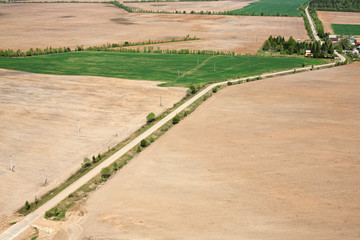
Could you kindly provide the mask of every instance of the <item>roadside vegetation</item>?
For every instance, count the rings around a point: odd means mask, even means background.
[[[249,56],[218,56],[190,54],[156,54],[105,52],[70,52],[72,53],[39,56],[23,58],[0,58],[0,68],[47,74],[68,75],[97,76],[121,78],[140,80],[159,80],[167,82],[164,86],[188,86],[192,83],[197,84],[222,81],[225,79],[232,79],[281,70],[299,67],[304,64],[308,65],[325,63],[325,60],[314,59],[296,58]]]

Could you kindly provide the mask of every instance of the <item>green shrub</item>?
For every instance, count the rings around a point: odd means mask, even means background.
[[[83,159],[82,167],[85,168],[90,166],[91,164],[90,159],[86,157]]]
[[[26,201],[25,204],[25,209],[28,210],[30,209],[30,205],[28,201]]]
[[[197,91],[196,87],[192,84],[191,84],[189,88],[191,93],[191,94],[195,94]]]
[[[101,170],[101,175],[103,178],[107,178],[110,177],[111,173],[111,171],[110,167],[106,167]]]
[[[214,87],[212,90],[213,93],[216,93],[218,89],[218,87]]]
[[[189,111],[185,111],[184,113],[184,117],[186,117],[189,113]]]
[[[144,148],[150,145],[150,141],[149,143],[146,139],[143,139],[142,141],[141,139],[140,146]]]
[[[180,122],[181,118],[179,114],[178,114],[173,118],[172,123],[175,124],[176,124]]]
[[[233,85],[233,83],[231,82],[227,82],[228,87],[229,86]]]
[[[141,146],[139,145],[137,149],[137,152],[141,152],[142,150]]]
[[[147,115],[146,120],[147,118],[147,123],[150,123],[155,120],[155,115],[152,111],[151,113]]]
[[[115,172],[116,171],[118,170],[118,166],[116,160],[113,164],[113,168]]]
[[[151,144],[152,143],[156,140],[152,137],[150,139]]]

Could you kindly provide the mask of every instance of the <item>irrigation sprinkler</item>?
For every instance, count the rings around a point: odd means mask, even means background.
[[[47,178],[45,176],[45,169],[42,169],[42,172],[44,174],[42,174],[44,186],[47,182]]]

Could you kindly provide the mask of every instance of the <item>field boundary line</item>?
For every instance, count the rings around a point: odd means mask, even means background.
[[[131,141],[126,145],[102,162],[82,177],[77,180],[40,207],[20,221],[13,225],[0,235],[0,240],[12,240],[20,234],[32,224],[35,220],[44,215],[47,210],[55,206],[69,195],[77,190],[89,181],[99,173],[101,169],[110,165],[133,148],[138,145],[141,140],[147,138],[154,132],[160,128],[174,117],[210,91],[215,87],[232,82],[232,83],[241,81],[244,82],[248,79],[255,79],[265,77],[269,77],[291,73],[295,71],[302,71],[320,68],[326,68],[335,66],[335,62],[319,65],[312,67],[305,67],[294,69],[279,71],[280,72],[267,73],[259,75],[246,77],[214,83],[202,90],[197,94],[174,110],[154,125]]]
[[[193,68],[188,71],[185,72],[176,79],[175,82],[182,77],[184,77],[184,76],[192,73],[197,70],[201,67],[206,64],[206,62],[215,57],[216,56],[212,56],[208,58],[200,64]]]

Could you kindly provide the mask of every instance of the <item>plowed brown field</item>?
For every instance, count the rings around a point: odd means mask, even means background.
[[[155,87],[154,82],[95,77],[63,76],[34,74],[0,69],[0,157],[0,215],[11,213],[23,205],[26,200],[34,201],[35,196],[40,196],[64,181],[76,170],[80,168],[84,157],[89,157],[105,151],[124,139],[145,123],[147,113],[153,112],[157,114],[172,106],[185,95],[185,89],[179,88],[165,88]],[[15,171],[11,172],[9,168],[9,154],[12,154]],[[43,187],[42,169],[45,169],[45,173],[48,183]],[[160,107],[160,94],[162,98],[163,107]],[[77,123],[78,118],[80,122],[80,134]],[[123,108],[122,96],[125,96]]]
[[[142,153],[90,197],[85,207],[88,213],[80,224],[83,237],[94,239],[323,239],[359,239],[360,210],[359,206],[360,186],[360,120],[359,101],[360,83],[359,79],[360,63],[345,66],[274,78],[226,88],[216,94]],[[65,230],[61,230],[58,237],[66,238]]]
[[[303,40],[308,38],[302,18],[292,17],[227,16],[187,15],[165,14],[142,14],[128,13],[121,9],[109,4],[73,3],[19,3],[17,4],[2,4],[0,10],[0,49],[18,49],[27,50],[31,48],[61,47],[65,46],[74,47],[78,45],[89,46],[100,45],[113,42],[122,43],[126,41],[135,42],[139,41],[180,39],[187,35],[200,37],[201,41],[181,42],[174,44],[156,45],[162,48],[180,49],[184,48],[205,50],[234,51],[238,53],[256,53],[266,39],[271,35],[293,36],[294,38]]]
[[[325,32],[327,32],[334,33],[333,28],[332,30],[331,24],[359,24],[360,22],[360,13],[350,12],[343,12],[323,11],[317,11],[319,19],[323,22]]]

